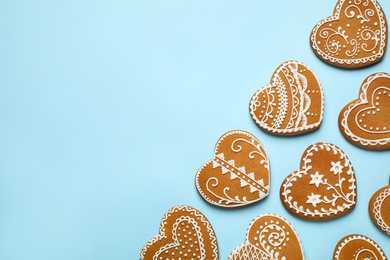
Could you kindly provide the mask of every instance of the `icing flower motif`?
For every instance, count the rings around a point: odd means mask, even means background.
[[[335,162],[331,162],[332,166],[330,169],[330,171],[334,173],[335,175],[340,174],[342,173],[343,167],[344,166],[342,166],[340,161],[336,162],[335,164]]]
[[[323,183],[323,179],[322,181],[323,175],[320,175],[318,171],[317,170],[315,174],[310,174],[311,179],[312,178],[309,184],[315,184],[318,189],[319,185]]]
[[[316,194],[310,193],[312,194],[306,197],[308,197],[308,201],[307,199],[306,203],[311,203],[315,208],[317,204],[322,202],[321,198],[320,200],[321,195],[320,194]]]

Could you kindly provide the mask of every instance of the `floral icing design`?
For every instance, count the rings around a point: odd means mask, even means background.
[[[340,161],[336,162],[331,162],[332,166],[330,169],[330,172],[333,172],[335,175],[340,174],[342,173],[343,167],[344,166],[342,166]]]
[[[318,143],[308,147],[302,158],[301,165],[301,170],[293,172],[284,181],[281,186],[281,198],[283,203],[286,208],[291,210],[290,212],[298,216],[311,219],[318,219],[327,220],[345,214],[354,208],[356,201],[356,183],[355,176],[352,165],[346,155],[337,147],[331,144],[325,143]],[[307,199],[303,202],[296,201],[296,197],[303,197]],[[328,157],[328,161],[323,159]]]
[[[275,214],[263,214],[254,219],[249,226],[246,235],[247,237],[245,242],[233,250],[229,256],[228,260],[260,259],[263,260],[303,260],[304,258],[302,245],[296,232],[290,223],[282,217]]]
[[[315,184],[318,189],[319,185],[323,183],[322,177],[323,179],[324,175],[320,175],[318,171],[314,174],[310,174],[311,180],[309,183],[310,184]]]
[[[314,205],[312,206],[314,207],[318,206],[316,205],[322,202],[321,197],[321,195],[319,194],[315,194],[311,193],[311,195],[307,195],[308,199],[306,202],[307,203]]]
[[[244,131],[230,131],[222,136],[217,143],[214,154],[214,158],[202,166],[196,175],[195,183],[199,193],[205,200],[215,205],[225,207],[235,207],[247,205],[260,200],[267,196],[269,191],[269,163],[268,158],[264,149],[260,142],[252,135]]]
[[[337,4],[333,15],[321,21],[313,28],[310,39],[312,48],[316,54],[318,56],[325,61],[334,65],[349,68],[354,68],[366,66],[380,61],[383,57],[387,43],[387,23],[386,18],[379,3],[375,0],[339,0]]]

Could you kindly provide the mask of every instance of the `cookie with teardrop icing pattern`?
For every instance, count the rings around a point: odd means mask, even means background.
[[[386,50],[387,45],[388,31],[387,20],[380,4],[375,0],[338,0],[334,10],[333,15],[322,20],[314,26],[310,36],[310,43],[314,52],[320,59],[329,64],[344,68],[359,68],[368,66],[376,63],[382,60]]]
[[[199,211],[189,206],[180,205],[172,208],[165,214],[161,222],[160,227],[159,234],[147,242],[144,246],[141,252],[140,259],[145,260],[174,259],[203,259],[218,260],[218,247],[215,233],[208,219]]]
[[[249,106],[250,114],[257,125],[263,130],[269,133],[279,135],[296,135],[314,131],[320,126],[323,116],[323,109],[324,105],[322,88],[317,77],[309,67],[298,61],[287,61],[279,66],[272,75],[270,84],[260,89],[252,96]]]
[[[353,144],[362,148],[370,150],[386,150],[390,149],[390,74],[386,73],[375,73],[366,78],[363,82],[361,86],[358,98],[347,104],[340,112],[338,122],[340,130],[344,137]]]
[[[284,218],[275,214],[263,214],[254,219],[250,224],[247,231],[245,242],[233,250],[229,256],[228,260],[258,260],[263,259],[272,260],[276,259],[295,260],[303,260],[304,258],[303,248],[298,236],[292,225]]]
[[[204,164],[197,172],[195,180],[196,187],[200,195],[208,202],[214,205],[224,207],[236,207],[248,205],[264,198],[268,195],[270,183],[270,170],[268,157],[264,148],[258,139],[248,132],[239,130],[234,130],[226,133],[220,137],[215,147],[213,159]]]

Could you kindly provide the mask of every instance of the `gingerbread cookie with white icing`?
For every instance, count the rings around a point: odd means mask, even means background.
[[[386,51],[388,28],[385,15],[378,1],[374,0],[338,0],[334,10],[333,15],[321,20],[313,29],[310,36],[310,43],[314,52],[320,59],[329,64],[344,68],[359,68],[371,65],[381,61]]]
[[[365,236],[358,234],[353,234],[346,236],[339,241],[336,246],[334,252],[333,256],[333,260],[352,260],[350,259],[359,260],[365,260],[369,259],[382,260],[386,260],[387,258],[384,252],[376,242],[369,238]]]
[[[390,181],[389,185],[382,188],[375,192],[371,198],[369,202],[369,214],[372,221],[378,228],[380,230],[390,236]]]
[[[323,109],[324,105],[322,89],[318,79],[312,70],[304,64],[298,61],[287,61],[279,66],[274,73],[269,84],[259,90],[252,96],[249,106],[250,114],[257,125],[263,130],[272,134],[281,135],[296,135],[316,130],[319,127],[323,117]]]
[[[362,84],[359,94],[358,99],[352,101],[341,110],[338,121],[340,130],[344,137],[353,144],[360,147],[371,150],[386,150],[390,149],[390,74],[386,73],[375,73],[366,78]]]
[[[200,211],[188,206],[177,206],[170,209],[164,216],[161,222],[159,234],[146,243],[141,252],[140,259],[145,260],[172,259],[203,259],[218,260],[218,247],[215,233],[209,221]]]
[[[257,217],[249,225],[246,236],[246,241],[232,251],[227,260],[241,260],[245,259],[250,260],[271,259],[300,260],[304,259],[303,248],[298,236],[292,225],[282,217],[275,214],[265,214]]]
[[[224,207],[236,207],[248,205],[264,198],[268,195],[270,183],[270,170],[268,157],[265,150],[260,141],[251,134],[245,131],[236,130],[238,131],[230,131],[224,134],[218,141],[215,147],[213,159],[204,164],[199,170],[196,175],[195,181],[196,187],[200,195],[208,202],[214,205]]]
[[[357,193],[356,180],[354,170],[350,161],[343,151],[335,145],[328,143],[317,143],[308,147],[303,154],[300,165],[300,169],[295,171],[286,177],[281,186],[280,191],[280,197],[283,204],[287,211],[296,216],[310,220],[330,220],[344,215],[353,210],[356,204]]]

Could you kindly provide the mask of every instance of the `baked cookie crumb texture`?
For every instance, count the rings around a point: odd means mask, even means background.
[[[311,46],[316,55],[326,63],[344,68],[358,68],[368,66],[376,63],[382,60],[387,47],[388,29],[385,15],[378,1],[374,0],[339,0],[335,7],[333,15],[321,20],[313,29],[311,33],[310,40]]]

